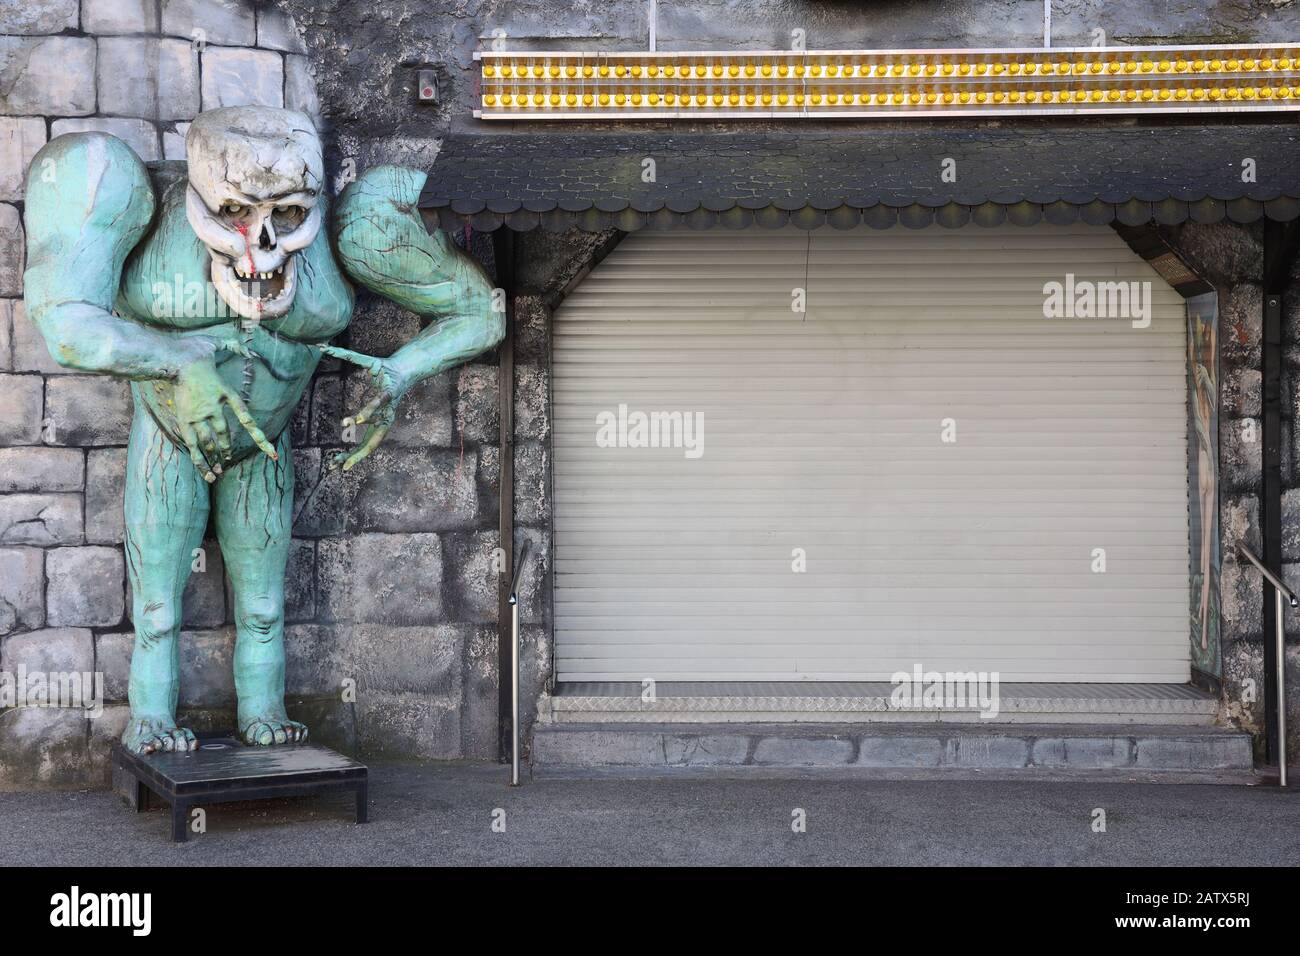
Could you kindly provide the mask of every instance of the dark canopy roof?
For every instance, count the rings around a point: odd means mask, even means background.
[[[849,228],[861,221],[876,226],[1015,222],[1028,225],[1038,221],[1140,224],[1146,222],[1290,220],[1300,215],[1300,126],[1285,124],[1138,127],[896,128],[830,132],[705,133],[664,131],[596,133],[557,128],[550,132],[454,135],[448,138],[430,173],[419,203],[430,226],[561,230],[576,226],[587,230],[760,225]],[[955,159],[955,181],[944,181],[942,162]],[[1254,160],[1254,182],[1243,181],[1243,160]],[[652,182],[642,178],[646,159],[654,160]]]

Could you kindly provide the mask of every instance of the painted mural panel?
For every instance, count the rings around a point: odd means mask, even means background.
[[[1209,293],[1187,299],[1188,323],[1189,432],[1190,621],[1191,663],[1195,669],[1215,677],[1222,676],[1222,663],[1220,644],[1220,585],[1221,555],[1219,517],[1218,450],[1218,294]]]

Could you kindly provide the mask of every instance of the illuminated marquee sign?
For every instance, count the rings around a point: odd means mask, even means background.
[[[481,65],[480,107],[474,114],[485,120],[698,119],[930,116],[1076,115],[1092,113],[1271,111],[1300,109],[1300,45],[1247,45],[941,50],[651,53],[483,52],[475,54]]]

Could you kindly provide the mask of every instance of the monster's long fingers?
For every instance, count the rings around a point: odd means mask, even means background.
[[[392,399],[391,391],[385,390],[365,405],[351,420],[351,424],[363,424],[370,420],[379,409],[387,405]],[[350,424],[345,418],[344,425]]]
[[[320,349],[323,353],[371,370],[376,369],[382,360],[344,348],[328,345],[320,345]]]
[[[215,432],[209,419],[196,422],[193,426],[195,433],[206,460],[210,465],[215,474],[219,476],[222,472],[218,450],[218,444]]]
[[[181,436],[193,462],[206,482],[211,483],[215,481],[216,477],[200,450],[198,439],[193,427],[183,422],[180,426]]]
[[[378,446],[391,427],[391,424],[379,424],[371,427],[367,432],[363,444],[352,453],[343,464],[342,468],[345,472],[364,459]]]
[[[232,456],[232,441],[230,431],[224,415],[220,414],[211,421],[222,461],[229,463]]]
[[[234,413],[241,424],[261,450],[273,460],[278,460],[278,454],[256,423],[240,398],[232,392],[225,392],[222,397]]]

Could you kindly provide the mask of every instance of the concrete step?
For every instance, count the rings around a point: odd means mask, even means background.
[[[897,708],[890,699],[895,686],[887,682],[658,682],[653,699],[644,700],[642,684],[631,682],[563,682],[542,703],[544,721],[559,723],[586,723],[601,722],[673,724],[877,722],[911,724],[927,721],[981,725],[991,723],[974,709]],[[1191,685],[1143,683],[1039,683],[1004,683],[999,686],[996,723],[1058,724],[1213,725],[1218,703],[1213,696]]]
[[[1155,725],[1004,724],[1000,725],[897,724],[652,724],[603,722],[599,723],[540,723],[535,726],[530,760],[536,775],[610,771],[660,773],[700,770],[736,772],[834,770],[963,772],[1002,771],[1031,777],[1082,772],[1120,778],[1136,775],[1144,779],[1165,774],[1253,774],[1251,739],[1248,734],[1216,727]]]

